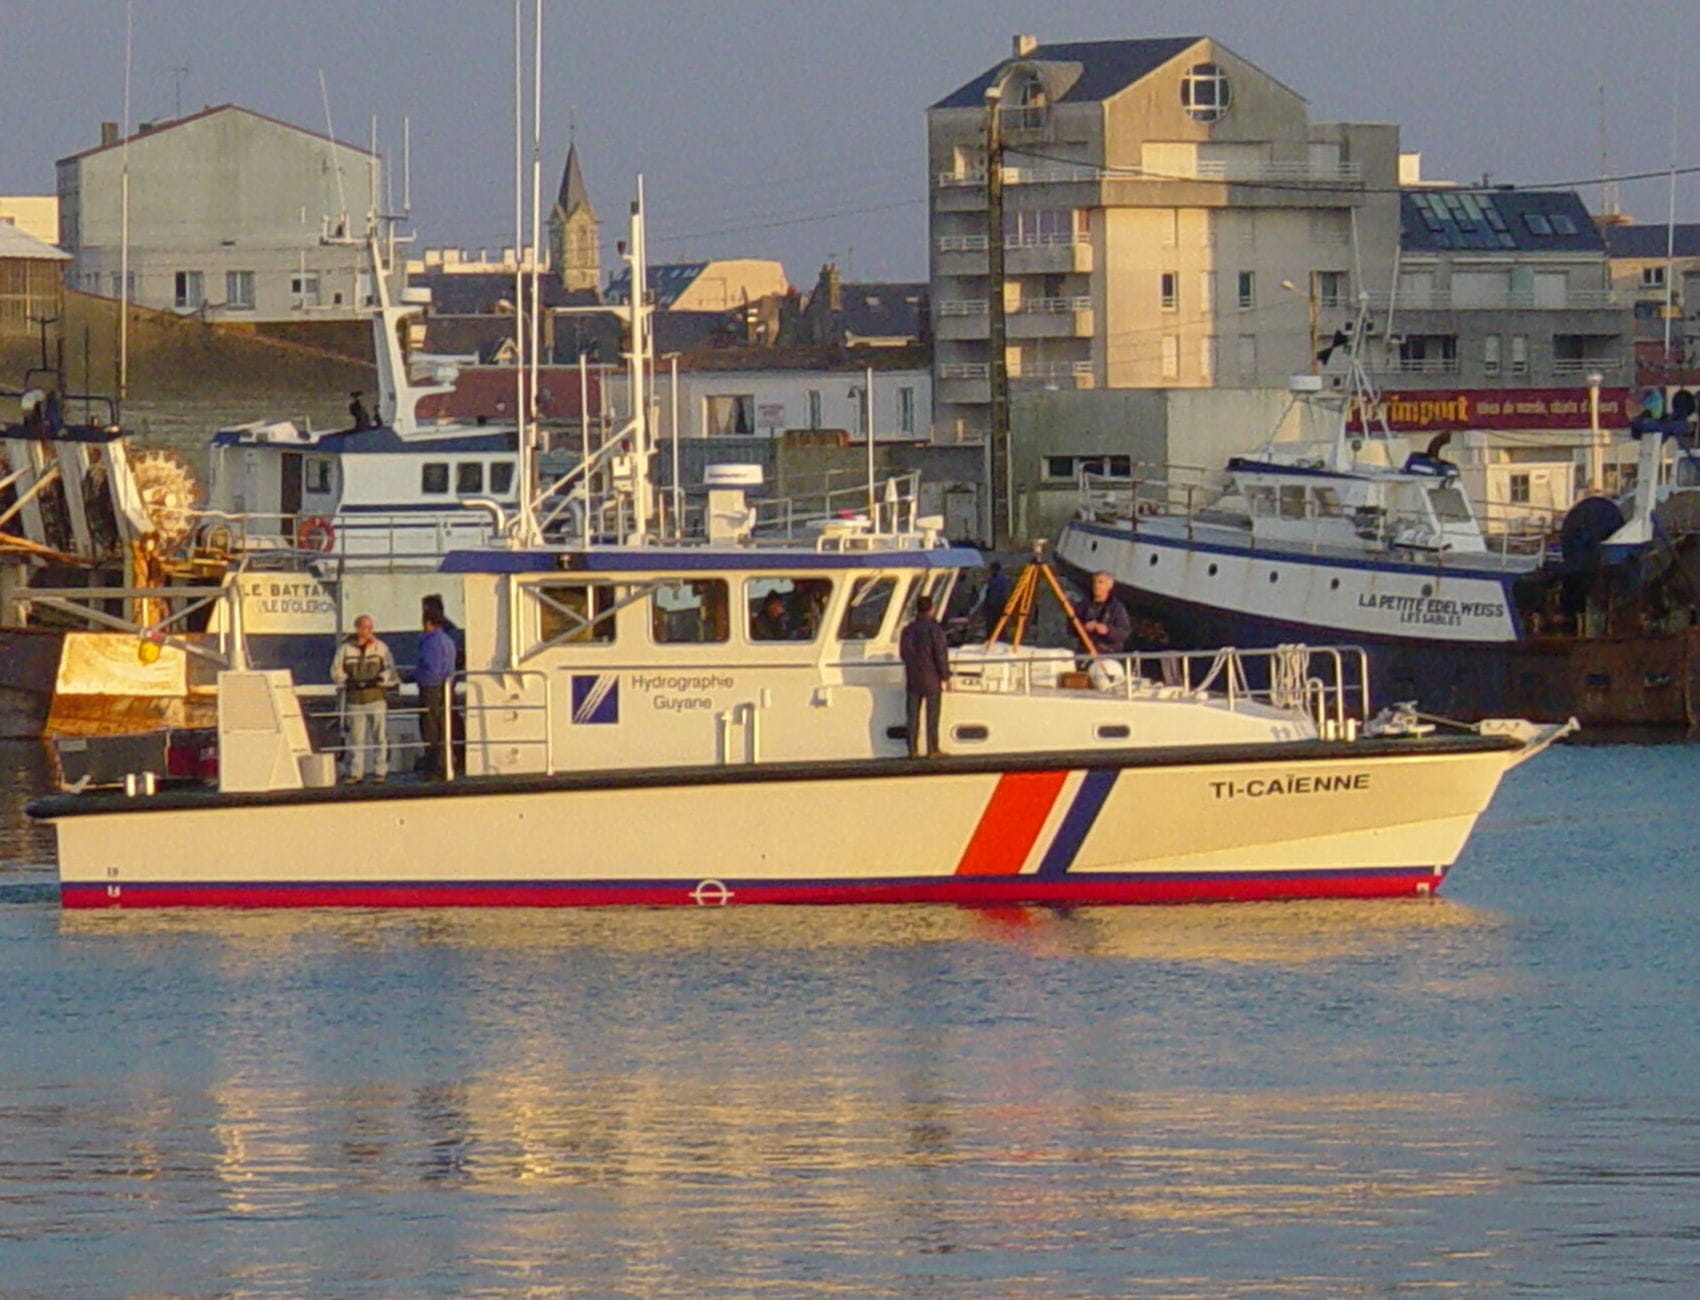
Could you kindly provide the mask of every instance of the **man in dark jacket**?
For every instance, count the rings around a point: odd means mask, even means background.
[[[452,640],[442,626],[441,618],[433,612],[426,612],[422,619],[424,630],[416,656],[415,675],[422,707],[421,726],[425,771],[430,777],[440,778],[446,775],[445,738],[451,684],[456,664],[456,650]]]
[[[1077,620],[1093,640],[1091,645],[1081,647],[1085,652],[1113,655],[1123,653],[1132,634],[1131,619],[1126,609],[1114,595],[1114,581],[1110,574],[1101,572],[1093,575],[1091,596],[1077,603],[1074,611]]]
[[[917,602],[915,618],[903,629],[900,639],[900,654],[905,671],[907,744],[909,758],[919,757],[919,726],[923,709],[927,716],[927,757],[943,756],[939,741],[941,692],[947,688],[951,675],[945,633],[933,615],[933,602],[930,596],[922,595]]]

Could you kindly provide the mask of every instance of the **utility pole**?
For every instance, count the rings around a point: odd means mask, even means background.
[[[1005,250],[1003,228],[1003,145],[1000,122],[1002,85],[995,82],[985,91],[986,123],[987,292],[990,406],[988,496],[989,517],[995,547],[1009,547],[1014,530],[1013,467],[1009,427],[1006,318],[1005,314]]]

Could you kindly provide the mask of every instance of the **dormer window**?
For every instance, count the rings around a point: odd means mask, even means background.
[[[1020,75],[1011,85],[1008,100],[1010,106],[1002,110],[1002,125],[1005,130],[1014,132],[1037,131],[1043,127],[1050,101],[1044,85],[1036,75]]]
[[[1183,108],[1192,119],[1202,122],[1213,122],[1225,115],[1231,105],[1231,86],[1221,66],[1211,63],[1194,65],[1181,80],[1181,101]]]

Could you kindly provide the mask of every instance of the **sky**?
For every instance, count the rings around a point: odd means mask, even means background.
[[[1429,177],[1532,184],[1598,177],[1603,143],[1612,174],[1664,170],[1673,158],[1673,85],[1694,75],[1681,57],[1695,17],[1694,0],[1424,0],[1081,0],[1044,4],[994,0],[793,0],[696,0],[639,4],[544,0],[544,207],[557,190],[571,125],[606,244],[605,273],[639,172],[645,177],[652,261],[725,256],[775,257],[804,289],[831,258],[850,281],[926,277],[925,107],[1007,55],[1016,31],[1055,41],[1212,35],[1307,98],[1312,120],[1395,121]],[[411,214],[419,245],[497,246],[514,241],[513,0],[133,0],[132,121],[146,121],[229,101],[323,132],[329,117],[337,137],[367,144],[375,115],[399,204],[402,119],[412,122]],[[97,143],[100,120],[123,120],[126,0],[0,0],[0,194],[52,193],[55,159]],[[1622,186],[1623,207],[1645,223],[1665,220],[1669,188],[1662,178]],[[1674,132],[1678,164],[1700,164],[1700,115],[1690,115]],[[1678,180],[1678,220],[1700,220],[1700,175]]]

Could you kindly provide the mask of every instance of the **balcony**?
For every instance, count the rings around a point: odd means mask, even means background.
[[[988,303],[984,298],[961,300],[943,300],[938,303],[934,324],[935,338],[942,340],[970,340],[987,338],[989,331]]]
[[[1094,315],[1090,296],[1028,299],[1009,309],[1007,323],[1008,337],[1013,340],[1026,339],[1091,337],[1094,331]]]
[[[1382,360],[1372,368],[1382,373],[1412,375],[1459,375],[1461,362],[1455,357],[1390,357]]]
[[[1624,368],[1624,360],[1619,357],[1609,357],[1591,358],[1555,358],[1551,364],[1552,373],[1556,376],[1578,377],[1597,372],[1603,375],[1613,375]]]
[[[1426,291],[1402,292],[1390,299],[1388,294],[1369,294],[1369,306],[1374,310],[1385,312],[1391,307],[1395,311],[1552,310],[1602,310],[1626,307],[1631,303],[1630,297],[1612,290],[1569,290],[1561,297],[1511,290],[1488,296],[1473,293],[1467,301],[1457,301],[1449,290],[1431,289]]]
[[[953,405],[986,404],[990,402],[990,366],[985,363],[941,363],[937,368],[938,400]]]
[[[1010,378],[1012,383],[1030,387],[1089,389],[1095,386],[1092,361],[1087,360],[1040,362],[1012,371]]]
[[[1012,235],[1005,238],[1005,272],[1010,276],[1045,274],[1088,274],[1094,267],[1094,250],[1089,240],[1073,233]],[[988,239],[984,234],[943,236],[934,243],[939,256],[939,273],[948,276],[986,275],[988,268]]]

